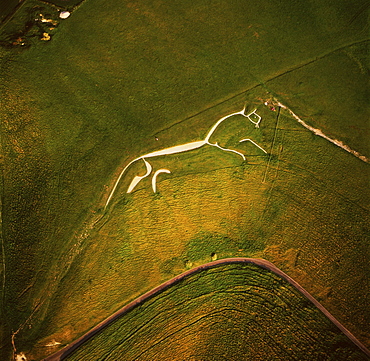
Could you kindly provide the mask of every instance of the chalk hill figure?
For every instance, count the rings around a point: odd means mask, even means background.
[[[211,144],[210,139],[220,124],[229,118],[235,115],[241,115],[246,118],[258,128],[262,118],[256,112],[257,108],[245,115],[245,106],[241,111],[230,114],[219,119],[212,127],[207,134],[204,140],[196,141],[183,144],[163,149],[142,155],[134,159],[129,163],[127,164],[118,177],[109,195],[105,205],[105,210],[110,202],[123,175],[130,165],[137,161],[142,160],[146,167],[146,173],[141,176],[135,176],[131,182],[126,192],[130,194],[141,180],[149,176],[152,172],[152,166],[147,160],[148,158],[185,152],[200,148],[206,145],[216,147],[226,152],[231,152],[237,154],[244,160],[246,160],[245,156],[241,152],[231,149],[221,147],[217,142]],[[170,173],[169,169],[160,169],[155,172],[152,181],[152,186],[153,192],[156,192],[156,182],[157,176],[161,173]],[[264,149],[251,139],[247,138],[248,139],[242,139],[238,142],[244,142],[249,141],[263,152],[267,154],[267,153]]]

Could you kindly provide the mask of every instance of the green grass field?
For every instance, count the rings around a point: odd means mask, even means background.
[[[367,360],[366,356],[333,325],[325,317],[320,311],[287,282],[271,272],[251,264],[244,265],[238,264],[221,266],[194,274],[156,295],[130,311],[80,347],[66,359],[71,360],[159,360],[265,360],[267,354],[269,360]]]
[[[14,11],[19,2],[18,0],[11,0],[13,1],[2,2],[0,5],[0,22],[2,22],[5,18],[7,16],[13,11]]]
[[[368,135],[368,30],[366,8],[360,0],[343,3],[316,1],[305,4],[287,0],[282,3],[239,1],[203,1],[195,6],[191,1],[151,2],[134,1],[123,4],[114,0],[87,0],[74,10],[70,18],[59,21],[56,7],[33,0],[27,1],[1,30],[0,41],[1,72],[2,234],[3,247],[1,353],[10,357],[12,352],[26,352],[28,359],[39,359],[56,349],[44,346],[54,340],[65,345],[134,298],[186,269],[215,257],[242,256],[267,258],[298,281],[363,342],[369,345],[369,215],[369,165],[305,129],[285,109],[273,111],[263,103],[274,96],[308,123],[369,157]],[[217,119],[244,107],[256,107],[263,119],[259,130],[237,117],[217,134],[222,146],[236,146],[239,137],[253,137],[269,152],[266,156],[248,143],[237,145],[247,156],[247,162],[234,155],[205,147],[193,152],[153,159],[155,169],[168,167],[172,173],[158,176],[158,194],[152,194],[149,180],[145,179],[131,195],[124,194],[132,177],[145,171],[143,164],[136,163],[123,178],[103,219],[96,223],[118,174],[129,161],[142,154],[166,147],[202,139]],[[44,15],[58,22],[54,27],[31,19],[41,8]],[[41,40],[44,31],[51,35],[51,41]],[[11,345],[13,334],[16,350]]]

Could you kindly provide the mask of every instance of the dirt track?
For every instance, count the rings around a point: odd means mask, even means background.
[[[173,278],[154,288],[123,307],[79,338],[64,348],[52,355],[45,358],[43,361],[58,361],[64,359],[85,342],[109,325],[114,321],[137,306],[166,289],[174,285],[185,278],[201,271],[222,265],[229,264],[236,264],[249,263],[257,265],[274,273],[287,281],[300,292],[311,302],[332,322],[357,346],[366,354],[370,357],[370,351],[348,330],[327,310],[312,296],[300,285],[286,274],[271,263],[263,259],[243,258],[226,258],[204,264],[187,271]]]

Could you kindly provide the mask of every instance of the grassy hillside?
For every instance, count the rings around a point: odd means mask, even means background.
[[[369,297],[365,292],[367,280],[367,227],[369,221],[366,195],[360,191],[366,188],[368,165],[303,128],[284,110],[277,119],[276,113],[261,105],[258,111],[264,118],[260,128],[246,133],[267,149],[271,146],[271,155],[265,156],[246,144],[247,162],[243,163],[240,157],[209,147],[192,152],[150,160],[155,170],[164,167],[172,171],[171,175],[163,175],[158,180],[158,194],[152,194],[150,180],[143,180],[132,195],[126,195],[125,191],[134,175],[146,172],[141,164],[132,168],[123,179],[107,215],[85,241],[85,251],[76,259],[75,268],[62,282],[59,289],[68,291],[57,296],[54,308],[59,310],[55,331],[50,324],[50,333],[61,339],[65,337],[60,325],[69,318],[68,327],[83,328],[87,317],[80,318],[81,309],[88,304],[83,315],[92,315],[99,309],[105,309],[130,297],[133,289],[150,289],[165,279],[199,263],[210,261],[212,257],[246,256],[251,257],[261,256],[277,263],[293,277],[314,293],[344,324],[354,331],[357,322],[361,322],[369,317],[365,307]],[[366,327],[357,334],[367,337]],[[109,294],[109,297],[95,297],[95,294]],[[95,257],[101,248],[105,255]],[[350,287],[352,281],[362,287]],[[242,119],[238,117],[234,121],[240,124]],[[114,311],[112,306],[107,314]]]
[[[130,311],[80,347],[66,359],[71,360],[184,360],[265,360],[267,354],[269,360],[366,360],[367,356],[350,341],[311,303],[287,282],[271,272],[254,265],[230,264],[202,271],[187,278],[154,296]]]
[[[286,110],[272,110],[263,103],[275,96],[302,118],[369,157],[366,139],[367,47],[366,8],[359,0],[343,3],[314,1],[302,5],[288,0],[282,3],[239,1],[204,1],[195,5],[191,1],[149,2],[86,1],[65,20],[58,20],[57,8],[40,2],[27,1],[1,32],[1,60],[2,234],[3,240],[2,315],[2,354],[11,355],[13,334],[17,353],[24,350],[30,360],[55,351],[46,345],[54,339],[65,345],[136,296],[187,268],[215,257],[236,256],[265,257],[297,279],[362,341],[369,342],[368,283],[369,165],[303,128]],[[242,109],[245,103],[264,118],[258,130],[239,116],[218,130],[217,139],[223,147],[237,147],[247,155],[246,163],[238,156],[207,147],[191,152],[152,160],[156,168],[169,168],[172,173],[158,176],[158,194],[152,194],[147,178],[131,196],[124,193],[132,177],[146,171],[142,164],[136,163],[123,178],[104,217],[99,221],[105,201],[119,173],[131,159],[154,150],[202,139],[213,124],[223,116]],[[269,154],[265,155],[248,143],[237,144],[240,138],[254,138]],[[57,21],[56,26],[34,20],[41,9],[43,16]],[[45,31],[51,36],[50,40],[41,40]]]

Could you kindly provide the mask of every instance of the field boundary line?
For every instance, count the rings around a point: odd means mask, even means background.
[[[265,183],[268,171],[269,166],[271,161],[272,156],[272,152],[275,145],[275,143],[278,127],[280,117],[280,113],[281,109],[279,105],[278,113],[277,114],[275,127],[271,147],[269,154],[269,156],[265,171],[262,183]]]
[[[6,299],[5,295],[6,287],[6,260],[5,245],[4,222],[3,217],[4,219],[4,212],[5,204],[4,206],[5,190],[5,158],[4,161],[0,166],[0,178],[1,176],[0,185],[0,231],[1,251],[2,255],[1,257],[3,265],[2,266],[2,270],[3,274],[2,278],[1,295],[0,310],[0,314],[3,318],[5,315],[5,303]],[[1,154],[5,157],[4,148],[4,137],[0,135],[0,150]],[[3,122],[1,122],[0,127],[1,134],[3,134],[4,129],[3,128]]]
[[[300,118],[289,108],[280,102],[276,99],[275,100],[277,101],[277,105],[282,108],[286,110],[302,125],[316,135],[321,137],[332,143],[337,146],[358,158],[359,159],[366,163],[370,163],[370,159],[349,147],[349,146],[345,144],[341,141],[340,140],[331,138],[325,134],[319,129],[313,127],[309,125]]]
[[[288,69],[279,74],[267,79],[264,81],[258,81],[253,85],[223,100],[187,117],[171,124],[168,126],[159,130],[154,134],[159,134],[170,129],[175,126],[195,117],[205,112],[222,104],[226,103],[231,100],[260,86],[264,86],[267,88],[266,84],[276,79],[289,73],[302,68],[326,57],[337,51],[340,51],[348,47],[368,42],[370,41],[370,38],[359,40],[351,43],[340,46],[337,48],[325,53],[312,58],[305,63],[301,64],[294,65]],[[253,78],[255,78],[252,73]]]
[[[167,281],[138,297],[120,309],[79,338],[64,348],[53,354],[43,359],[43,361],[61,361],[71,354],[80,346],[118,319],[136,307],[153,297],[190,276],[209,269],[228,264],[253,264],[272,272],[285,280],[296,289],[314,305],[342,332],[359,348],[367,355],[370,356],[370,351],[318,301],[297,282],[269,261],[263,259],[245,258],[226,258],[203,264],[187,271]]]
[[[370,39],[366,37],[366,39],[359,40],[339,47],[323,54],[315,57],[315,58],[310,60],[303,64],[297,65],[273,77],[265,81],[265,83],[267,83],[287,74],[296,70],[298,70],[304,67],[324,58],[338,51],[340,51],[349,47],[360,44],[365,43],[370,41]]]

